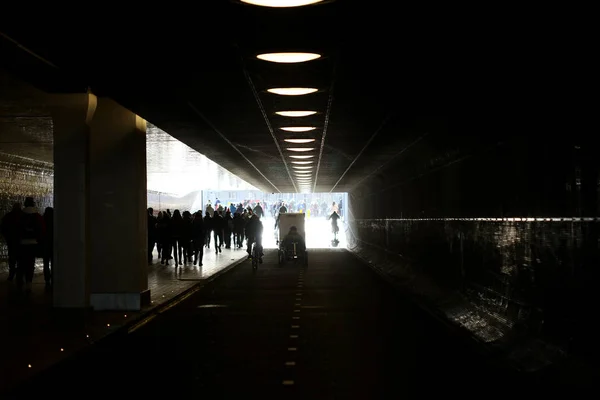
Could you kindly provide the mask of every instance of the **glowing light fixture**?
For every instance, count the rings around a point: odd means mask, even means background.
[[[268,89],[267,91],[274,94],[283,95],[293,96],[294,95],[304,95],[316,92],[319,89],[313,88],[288,87],[290,88],[276,88]]]
[[[312,158],[315,156],[313,155],[290,155],[290,158],[301,159],[305,159]]]
[[[294,169],[299,170],[304,170],[311,169],[314,167],[312,166],[293,166]]]
[[[298,147],[294,148],[287,148],[287,150],[295,152],[306,152],[314,150],[314,148],[307,148]]]
[[[285,142],[292,143],[301,144],[310,143],[315,141],[315,139],[297,139],[293,138],[291,139],[284,139]]]
[[[303,165],[310,164],[314,162],[315,161],[309,160],[311,161],[291,161],[292,164]],[[290,156],[296,158],[298,157],[292,156]],[[311,167],[312,169],[312,166]]]
[[[286,117],[303,117],[312,115],[316,114],[316,111],[278,111],[280,112],[276,112],[276,114]]]
[[[241,0],[241,2],[254,5],[268,7],[295,7],[309,5],[318,3],[324,0]]]
[[[278,63],[297,63],[311,61],[320,58],[321,56],[320,54],[312,53],[285,52],[284,52],[280,53],[267,53],[258,55],[257,58],[266,61]]]
[[[305,132],[310,131],[316,129],[316,127],[305,127],[300,126],[296,127],[281,127],[280,129],[285,131],[292,132]]]

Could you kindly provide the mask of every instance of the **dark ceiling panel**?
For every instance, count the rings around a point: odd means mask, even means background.
[[[133,20],[126,18],[79,32],[73,28],[78,16],[73,15],[63,24],[56,20],[37,26],[44,34],[33,34],[31,27],[24,24],[8,29],[7,34],[56,65],[62,74],[74,73],[100,95],[108,95],[248,182],[268,192],[297,190],[289,176],[295,174],[285,138],[314,138],[313,179],[317,191],[346,191],[386,169],[402,177],[418,171],[422,164],[450,153],[458,144],[446,138],[446,120],[432,128],[426,139],[401,152],[426,131],[418,122],[418,116],[447,110],[434,104],[442,104],[448,75],[453,70],[448,61],[448,49],[440,17],[433,12],[422,14],[393,2],[375,1],[365,2],[329,1],[321,5],[283,9],[248,6],[235,1],[206,1],[193,10],[163,6],[151,17]],[[257,54],[270,51],[310,51],[322,54],[321,59],[299,64],[276,64],[256,59]],[[266,92],[273,87],[315,87],[319,92],[302,96],[281,96]],[[288,110],[314,110],[317,114],[301,118],[282,117],[274,113]],[[290,133],[279,129],[286,126],[315,126],[315,130],[303,133]]]

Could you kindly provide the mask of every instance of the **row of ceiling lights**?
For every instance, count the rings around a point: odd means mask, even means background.
[[[300,188],[302,192],[309,192],[312,181],[313,160],[314,154],[293,154],[288,156],[293,159],[291,162]],[[257,58],[265,61],[279,63],[297,63],[311,61],[321,58],[320,54],[313,53],[285,52],[283,53],[273,53],[259,54]],[[260,6],[275,7],[294,7],[317,3],[323,0],[241,0],[242,2]],[[289,87],[283,88],[273,88],[266,90],[270,93],[285,96],[294,96],[310,94],[319,91],[315,88]],[[275,113],[281,116],[297,118],[304,117],[316,114],[316,111],[301,111],[291,110],[289,111],[279,111]],[[295,126],[291,127],[281,127],[280,129],[287,132],[308,132],[316,129],[316,127],[310,126]],[[285,138],[284,142],[295,144],[306,144],[315,142],[316,138]],[[315,147],[288,147],[287,150],[291,152],[302,153],[308,153],[314,151]]]

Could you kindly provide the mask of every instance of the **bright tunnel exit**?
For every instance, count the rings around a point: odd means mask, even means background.
[[[288,193],[264,193],[257,190],[252,191],[244,190],[231,190],[225,191],[203,190],[202,195],[204,209],[209,203],[213,206],[218,203],[222,206],[224,210],[231,208],[232,203],[236,208],[241,204],[246,209],[250,208],[254,210],[259,203],[264,214],[261,220],[263,224],[263,247],[268,248],[278,248],[277,241],[287,233],[276,229],[276,223],[279,212],[283,204],[287,213],[304,213],[305,236],[306,244],[309,249],[324,248],[347,248],[347,243],[345,234],[348,197],[347,193],[312,193],[308,194]],[[334,238],[332,216],[334,210],[339,217],[337,222],[338,231]]]
[[[154,125],[148,124],[147,135],[147,151],[148,207],[152,207],[156,215],[160,211],[174,210],[195,212],[201,210],[204,215],[209,203],[213,207],[221,205],[223,213],[234,208],[254,209],[259,203],[263,209],[264,215],[261,219],[263,223],[263,247],[268,248],[277,248],[277,239],[288,232],[278,232],[275,228],[276,219],[282,204],[286,207],[288,213],[304,213],[305,239],[308,248],[347,248],[346,221],[348,213],[348,193],[265,193],[243,180]],[[331,216],[334,210],[339,217],[337,221],[338,231],[334,238]]]
[[[264,199],[260,202],[266,204],[265,216],[262,218],[264,230],[263,237],[263,244],[265,248],[277,248],[277,241],[288,233],[276,228],[277,217],[282,204],[287,209],[287,213],[304,213],[304,227],[306,244],[308,248],[346,248],[347,244],[345,234],[347,193],[329,193],[291,194],[264,194]],[[337,232],[334,236],[334,226],[337,226]],[[334,211],[339,218],[332,217]]]

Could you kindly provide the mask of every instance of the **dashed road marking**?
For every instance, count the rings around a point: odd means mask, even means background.
[[[290,338],[295,339],[299,338],[299,335],[290,335]]]
[[[296,316],[292,317],[292,319],[298,320],[301,318],[299,316]]]
[[[292,361],[288,362],[286,362],[285,365],[288,366],[295,366],[296,364],[296,362]]]
[[[294,312],[300,312],[300,310],[294,310]]]
[[[293,347],[289,347],[288,350],[289,351],[297,351],[297,348]]]
[[[301,326],[297,325],[292,325],[291,328],[293,329],[297,329]]]
[[[292,380],[285,380],[281,383],[284,385],[289,386],[294,385],[294,381]]]

